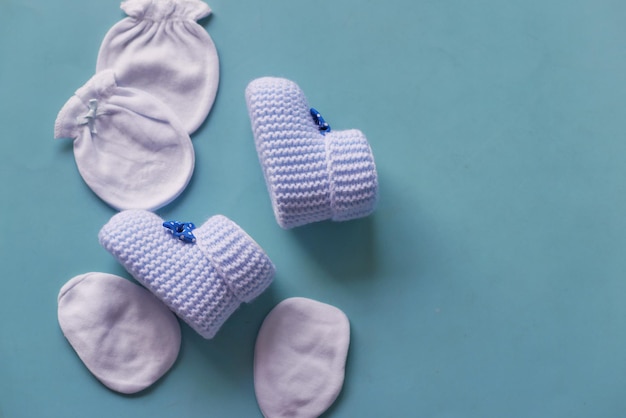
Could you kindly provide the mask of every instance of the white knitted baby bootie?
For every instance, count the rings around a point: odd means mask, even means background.
[[[222,215],[213,216],[197,229],[194,224],[185,222],[165,222],[155,214],[140,210],[131,210],[118,213],[99,232],[100,243],[119,261],[134,278],[150,290],[184,321],[205,338],[211,339],[230,315],[244,302],[250,302],[268,287],[274,277],[274,266],[262,249],[238,225]]]
[[[373,212],[377,197],[378,184],[375,164],[371,149],[365,136],[358,130],[334,131],[324,120],[320,113],[309,106],[302,90],[292,81],[281,78],[264,77],[251,81],[246,90],[246,99],[257,151],[268,188],[277,222],[282,228],[290,228],[309,223],[328,219],[343,221],[366,216]]]

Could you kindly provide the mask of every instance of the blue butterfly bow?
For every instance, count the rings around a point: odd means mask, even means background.
[[[162,224],[166,228],[171,232],[173,236],[179,239],[184,242],[189,243],[195,243],[196,239],[192,232],[192,230],[196,228],[194,224],[190,222],[167,221]]]
[[[325,121],[320,112],[318,112],[315,108],[311,108],[310,113],[313,118],[314,122],[318,125],[318,128],[321,134],[324,135],[329,132],[331,131],[330,125]]]

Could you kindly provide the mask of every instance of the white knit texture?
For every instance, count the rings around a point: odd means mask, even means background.
[[[230,315],[237,309],[241,302],[250,302],[268,287],[274,276],[274,266],[262,249],[237,225],[224,216],[215,216],[193,231],[197,243],[186,243],[177,239],[162,225],[163,220],[153,213],[139,210],[118,212],[99,232],[100,243],[120,262],[133,277],[151,291],[182,319],[205,338],[212,338]]]
[[[268,188],[277,222],[282,228],[290,228],[327,219],[342,221],[366,216],[373,212],[377,200],[378,186],[376,169],[371,149],[363,133],[358,130],[332,131],[323,135],[310,114],[310,107],[303,92],[294,82],[281,78],[265,77],[251,81],[246,90],[246,99],[257,151]]]

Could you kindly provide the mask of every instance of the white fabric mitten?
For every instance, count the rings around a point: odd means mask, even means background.
[[[349,322],[345,314],[336,307],[306,298],[290,298],[281,302],[268,314],[261,327],[256,342],[254,362],[254,383],[257,400],[265,418],[316,418],[329,408],[337,397],[343,385],[345,365],[350,337]]]
[[[188,133],[194,132],[205,120],[214,102],[219,82],[219,61],[215,46],[211,38],[203,27],[195,22],[200,19],[209,15],[211,10],[207,4],[199,0],[126,0],[120,5],[129,17],[124,19],[113,26],[106,35],[101,45],[97,62],[97,71],[114,68],[120,85],[142,89],[157,97],[169,106],[180,119]]]
[[[164,104],[153,96],[139,89],[117,86],[114,71],[108,70],[96,74],[70,98],[58,114],[54,132],[55,138],[74,138],[74,153],[78,170],[89,187],[103,200],[116,209],[139,209],[154,210],[171,202],[183,191],[192,176],[195,160],[193,146],[188,134],[175,114]]]
[[[139,392],[151,385],[166,373],[174,363],[179,353],[181,337],[179,325],[174,315],[159,300],[146,290],[120,277],[104,273],[87,273],[73,278],[62,287],[58,297],[58,318],[60,326],[65,336],[87,368],[106,386],[115,391],[127,394]]]

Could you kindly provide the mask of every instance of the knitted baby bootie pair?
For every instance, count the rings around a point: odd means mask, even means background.
[[[135,393],[148,387],[165,374],[176,360],[180,343],[180,329],[171,311],[205,338],[211,338],[242,302],[250,302],[268,287],[274,275],[274,266],[262,249],[238,226],[223,216],[215,216],[199,227],[187,222],[165,222],[155,214],[142,210],[125,210],[116,215],[100,230],[99,241],[147,291],[119,277],[101,273],[89,273],[70,280],[59,293],[59,322],[66,337],[90,371],[109,388],[124,393]],[[277,78],[263,78],[251,82],[245,91],[256,145],[279,226],[289,228],[325,219],[344,220],[365,216],[373,211],[377,195],[377,177],[371,149],[361,131],[332,131],[318,112],[310,110],[303,93],[294,82]],[[294,298],[279,304],[266,319],[259,333],[255,351],[255,389],[260,406],[266,416],[278,416],[296,409],[313,417],[321,414],[335,400],[342,386],[349,339],[349,324],[345,315],[333,307],[303,298]],[[318,390],[308,390],[314,377]],[[295,335],[300,343],[292,347]],[[298,382],[309,382],[303,388]],[[327,348],[320,352],[320,343]]]

